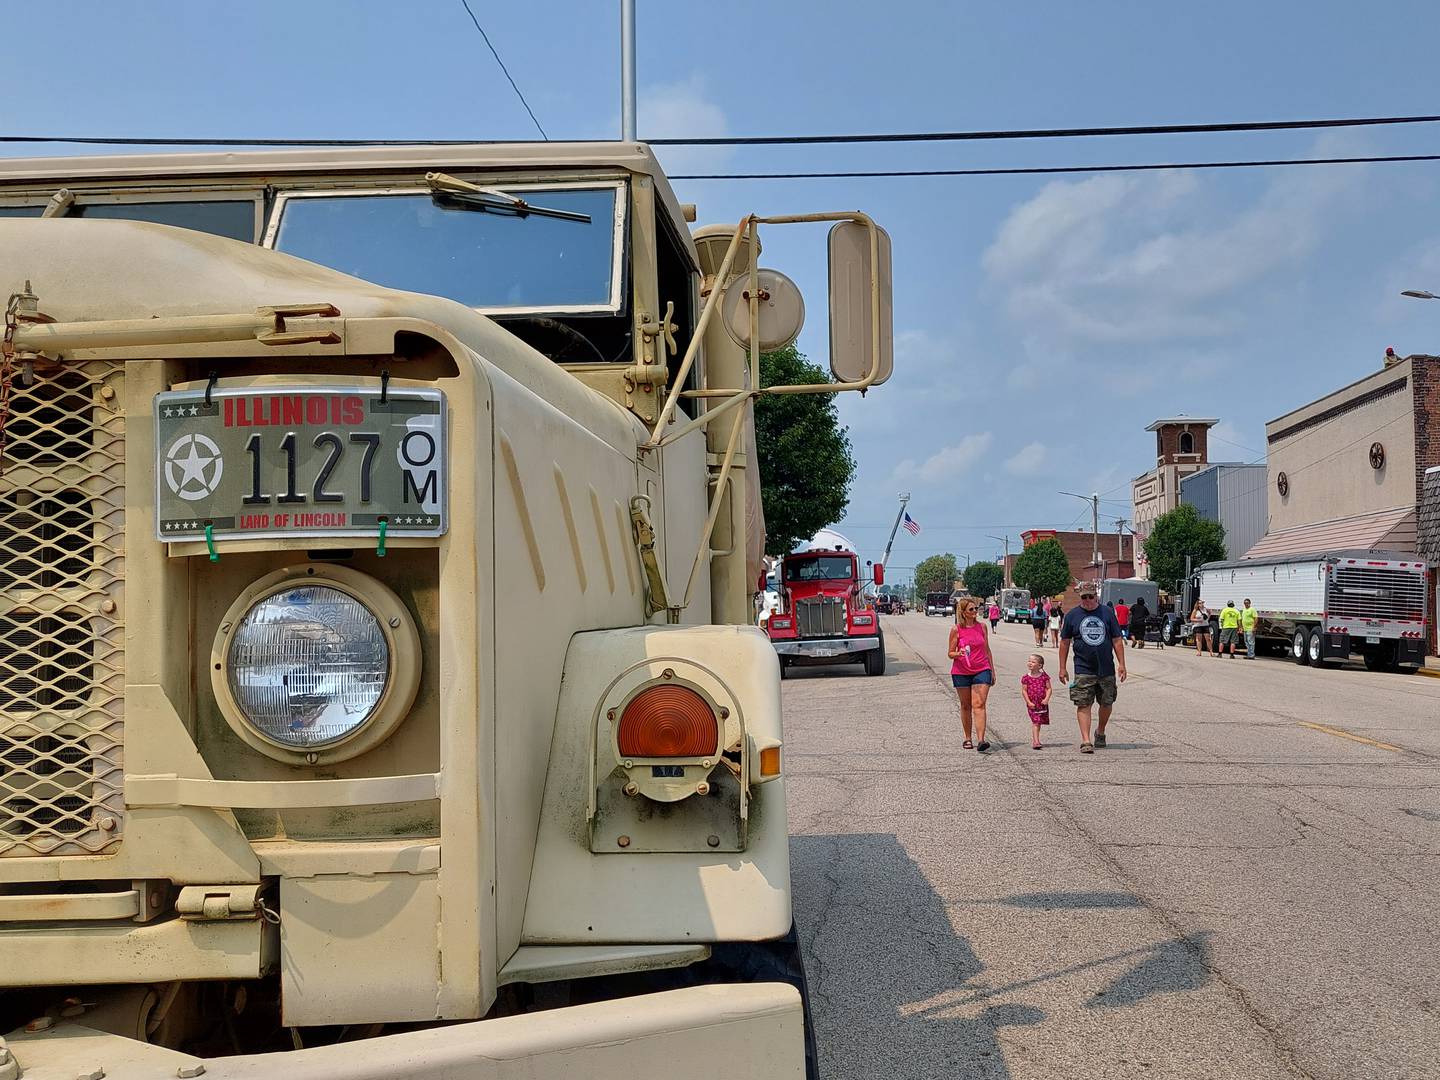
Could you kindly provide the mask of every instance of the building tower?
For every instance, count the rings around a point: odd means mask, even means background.
[[[1216,418],[1198,418],[1181,415],[1155,420],[1145,430],[1156,433],[1156,467],[1132,480],[1132,520],[1136,543],[1137,573],[1145,576],[1141,543],[1148,535],[1156,518],[1180,505],[1180,479],[1208,466],[1208,430],[1220,421]]]

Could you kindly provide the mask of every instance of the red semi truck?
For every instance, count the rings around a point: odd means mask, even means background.
[[[792,665],[863,664],[868,675],[882,675],[885,670],[885,649],[878,615],[863,589],[868,582],[862,577],[857,555],[852,551],[839,549],[795,553],[784,558],[778,584],[780,607],[767,621],[767,632],[779,656],[783,678]],[[883,584],[883,566],[873,566],[874,584]]]

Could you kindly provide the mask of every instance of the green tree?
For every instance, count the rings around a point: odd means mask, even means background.
[[[964,579],[967,588],[973,596],[983,599],[995,594],[1002,584],[1004,577],[1003,568],[994,562],[980,561],[971,563],[964,573]]]
[[[916,591],[920,599],[928,592],[943,592],[948,593],[953,589],[957,574],[957,562],[954,554],[946,553],[931,556],[923,560],[914,568],[914,579]]]
[[[833,395],[818,393],[759,396],[754,407],[756,440],[767,534],[766,551],[772,555],[788,554],[798,543],[842,518],[848,504],[848,490],[856,470],[847,429],[840,425]],[[791,345],[760,357],[761,386],[826,384],[832,379]]]
[[[1225,533],[1221,523],[1201,518],[1194,506],[1183,504],[1157,518],[1143,544],[1152,579],[1165,589],[1178,592],[1185,576],[1186,555],[1191,556],[1193,567],[1226,558]]]
[[[1012,571],[1012,579],[1017,587],[1028,589],[1034,598],[1054,596],[1064,591],[1072,581],[1071,571],[1063,549],[1058,540],[1049,538],[1030,545],[1024,549],[1016,559]]]

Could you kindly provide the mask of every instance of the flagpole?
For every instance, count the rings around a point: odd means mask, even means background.
[[[881,566],[887,566],[893,543],[910,497],[910,493],[899,493],[900,504],[881,562]]]

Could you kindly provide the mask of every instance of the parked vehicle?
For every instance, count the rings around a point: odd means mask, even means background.
[[[644,144],[541,142],[0,161],[0,678],[0,1077],[216,1077],[659,1079],[712,1071],[741,1080],[816,1073],[791,903],[778,664],[754,617],[765,540],[752,419],[755,389],[744,347],[794,338],[801,308],[776,271],[753,269],[761,221],[830,221],[832,391],[864,390],[889,376],[889,240],[863,213],[819,214],[696,228]]]
[[[1033,600],[1029,590],[1017,588],[1006,588],[1001,591],[999,604],[1004,621],[1008,623],[1021,622],[1028,622],[1033,608]]]
[[[1112,602],[1119,603],[1122,599],[1128,605],[1134,606],[1135,600],[1143,596],[1150,611],[1157,614],[1160,610],[1159,588],[1156,582],[1138,578],[1124,578],[1122,579],[1106,579],[1101,583],[1100,596],[1100,603],[1104,605]]]
[[[925,603],[925,612],[927,616],[936,615],[953,617],[955,613],[955,607],[953,595],[945,592],[932,592],[926,594]]]
[[[780,596],[782,608],[768,619],[767,632],[779,657],[782,679],[790,666],[803,666],[862,663],[868,675],[882,675],[885,670],[884,642],[876,610],[862,592],[868,581],[861,575],[858,557],[852,551],[809,551],[786,556],[782,563]],[[875,584],[883,584],[883,566],[874,566]]]
[[[1426,563],[1409,554],[1361,550],[1351,550],[1320,554],[1209,563],[1196,574],[1200,596],[1212,612],[1219,612],[1230,600],[1240,607],[1247,596],[1258,612],[1257,639],[1285,646],[1297,664],[1322,667],[1358,652],[1371,670],[1415,669],[1423,665],[1426,639]]]

